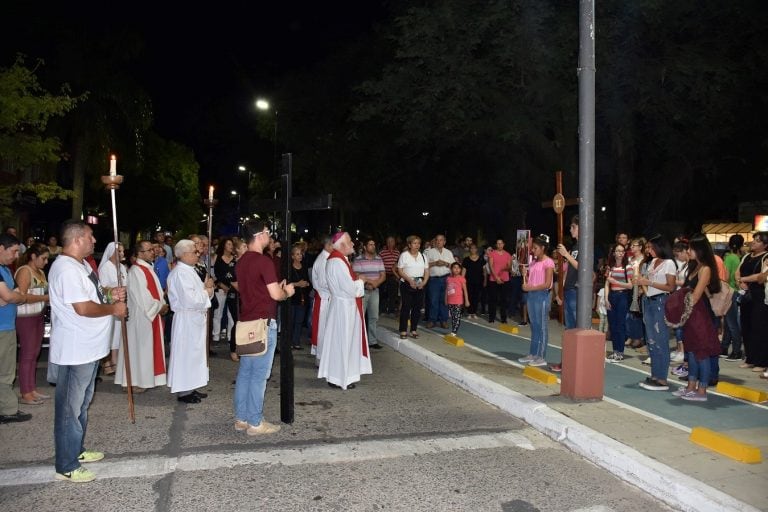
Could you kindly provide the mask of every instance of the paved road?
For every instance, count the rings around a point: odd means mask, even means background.
[[[669,510],[665,505],[580,458],[515,419],[450,384],[388,348],[373,354],[374,375],[365,377],[357,389],[345,392],[332,389],[316,379],[312,360],[304,354],[296,358],[296,421],[274,436],[252,439],[232,429],[231,395],[236,365],[224,359],[213,359],[209,398],[199,405],[180,405],[163,388],[136,396],[137,422],[132,426],[126,419],[125,396],[109,381],[100,384],[91,411],[87,446],[107,452],[107,459],[92,466],[101,478],[83,486],[52,481],[52,405],[31,409],[36,415],[28,424],[0,426],[0,509],[4,511],[124,510],[288,510],[518,511],[646,511]],[[266,418],[277,420],[279,399],[276,374],[268,387]]]

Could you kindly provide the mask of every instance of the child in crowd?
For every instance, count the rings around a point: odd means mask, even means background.
[[[462,306],[469,307],[469,297],[467,289],[466,279],[462,274],[462,265],[454,261],[450,267],[451,274],[446,279],[446,283],[445,302],[448,307],[451,324],[451,335],[456,336],[460,325],[462,310]]]
[[[602,287],[597,291],[596,300],[596,311],[599,317],[599,325],[598,329],[600,332],[607,333],[607,313],[605,291],[604,287]]]
[[[548,341],[548,323],[551,304],[551,294],[555,265],[553,260],[547,255],[550,238],[546,235],[540,235],[533,239],[531,252],[534,258],[529,268],[523,267],[523,290],[527,292],[528,315],[531,327],[531,345],[529,354],[517,361],[534,366],[546,366],[546,352]]]

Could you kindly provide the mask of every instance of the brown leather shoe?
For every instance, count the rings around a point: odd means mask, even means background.
[[[447,329],[448,327],[448,326],[447,322],[441,322],[440,325],[441,328]]]

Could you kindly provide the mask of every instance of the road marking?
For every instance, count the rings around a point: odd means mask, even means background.
[[[497,433],[422,439],[390,439],[382,441],[376,440],[335,444],[320,444],[296,448],[265,451],[210,452],[170,457],[155,457],[109,460],[87,465],[97,474],[99,479],[112,478],[136,478],[160,476],[178,471],[199,471],[247,465],[278,464],[289,466],[311,464],[324,464],[345,463],[389,459],[417,455],[481,449],[514,447],[529,450],[536,450],[528,438],[516,431],[506,431]],[[51,465],[0,470],[0,487],[54,483],[54,470]],[[247,449],[247,445],[237,450]]]

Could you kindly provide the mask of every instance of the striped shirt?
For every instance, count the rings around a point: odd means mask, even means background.
[[[633,267],[628,265],[626,268],[620,267],[614,267],[610,269],[610,276],[616,280],[622,283],[631,281],[634,275]],[[619,284],[610,283],[610,291],[616,291],[629,290],[630,288],[620,286]]]
[[[372,278],[378,278],[380,273],[384,271],[384,265],[382,260],[379,256],[375,256],[369,260],[365,255],[358,257],[353,261],[352,268],[356,274]]]
[[[380,251],[379,255],[383,262],[385,271],[388,275],[393,273],[393,268],[398,261],[400,253],[397,249],[389,249],[385,248]]]

